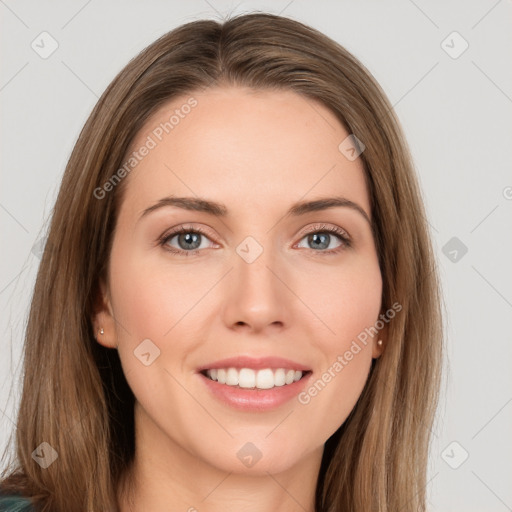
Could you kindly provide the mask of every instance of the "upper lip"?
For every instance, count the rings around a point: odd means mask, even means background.
[[[241,368],[250,368],[255,370],[269,368],[277,368],[290,369],[302,371],[308,371],[311,369],[302,364],[289,359],[278,357],[261,357],[257,358],[246,356],[238,356],[220,360],[206,364],[198,368],[198,373],[209,369],[230,368],[228,367]]]

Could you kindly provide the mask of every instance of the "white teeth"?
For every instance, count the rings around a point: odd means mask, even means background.
[[[281,386],[285,385],[286,381],[285,373],[284,369],[277,369],[274,373],[274,385],[277,386]]]
[[[291,384],[302,378],[303,372],[296,370],[288,370],[280,368],[275,370],[268,368],[259,370],[255,370],[248,368],[241,368],[240,370],[231,367],[224,369],[209,369],[206,373],[211,379],[230,386],[238,386],[241,388],[271,389],[275,386],[282,386]]]
[[[225,384],[226,382],[226,370],[224,369],[218,369],[217,372],[217,381],[222,384]],[[212,378],[212,376],[210,373],[210,377]]]
[[[260,389],[270,389],[274,387],[274,375],[272,369],[265,369],[257,371],[259,372],[256,375],[256,387]]]
[[[228,368],[226,375],[226,384],[232,386],[237,386],[239,382],[238,371],[234,368]]]
[[[242,368],[239,373],[239,386],[243,388],[252,388],[256,386],[256,374],[254,370],[246,368]],[[212,379],[215,380],[212,375]]]

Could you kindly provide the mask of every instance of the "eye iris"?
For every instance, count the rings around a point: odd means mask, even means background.
[[[201,235],[196,233],[187,233],[183,234],[178,235],[178,242],[180,246],[181,247],[185,249],[196,249],[200,244],[199,240]],[[187,246],[182,246],[182,241],[186,244],[195,244],[197,245],[193,247]]]
[[[329,243],[330,235],[328,234],[323,233],[317,234],[319,233],[315,233],[308,236],[308,242],[312,242],[316,248],[320,248],[324,249],[328,247]],[[323,237],[321,241],[320,237]]]

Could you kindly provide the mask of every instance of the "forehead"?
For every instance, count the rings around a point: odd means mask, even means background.
[[[338,147],[350,135],[331,111],[321,103],[291,91],[271,90],[257,90],[231,86],[190,93],[173,99],[156,111],[137,134],[126,157],[146,146],[150,147],[127,177],[125,200],[130,206],[139,211],[165,195],[195,195],[233,205],[233,209],[261,205],[268,207],[283,205],[313,196],[339,194],[356,201],[370,214],[363,167],[360,158],[350,161]]]

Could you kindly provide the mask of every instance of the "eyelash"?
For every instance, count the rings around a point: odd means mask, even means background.
[[[311,249],[309,250],[315,253],[320,253],[328,255],[335,255],[348,248],[352,247],[351,241],[346,232],[340,228],[333,226],[327,226],[324,224],[312,226],[314,227],[302,235],[299,241],[311,234],[323,234],[327,233],[336,235],[342,243],[339,247],[329,250],[324,250],[318,251]],[[168,245],[169,240],[178,234],[191,233],[200,234],[210,239],[210,236],[201,228],[197,227],[193,228],[185,226],[181,226],[168,233],[164,233],[158,240],[158,244],[171,253],[187,257],[198,254],[202,249],[198,249],[187,251],[179,250]]]

